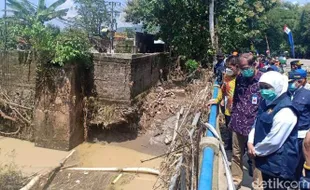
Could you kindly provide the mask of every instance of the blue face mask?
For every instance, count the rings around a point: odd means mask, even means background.
[[[290,92],[294,92],[297,88],[294,82],[293,83],[289,83],[289,85],[288,89]]]
[[[242,71],[242,76],[248,78],[255,76],[254,75],[254,69],[253,68],[249,68],[247,69]]]
[[[261,91],[260,89],[261,96],[266,100],[271,101],[275,99],[277,95],[276,94],[274,90],[272,89],[262,89]]]

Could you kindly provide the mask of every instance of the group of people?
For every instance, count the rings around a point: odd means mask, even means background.
[[[249,157],[249,163],[253,170],[253,189],[310,189],[310,90],[306,89],[307,79],[307,71],[299,67],[292,66],[290,72],[284,74],[284,71],[273,69],[268,69],[262,70],[260,66],[260,60],[255,57],[252,53],[244,53],[240,55],[234,53],[226,59],[221,55],[218,56],[218,63],[214,71],[218,77],[223,73],[220,83],[221,89],[217,98],[209,101],[209,104],[220,104],[224,108],[222,112],[225,116],[225,122],[231,132],[231,138],[228,139],[226,149],[232,149],[231,169],[233,180],[237,189],[241,187],[243,176],[243,156],[246,150]],[[267,64],[270,67],[276,64],[276,60]]]

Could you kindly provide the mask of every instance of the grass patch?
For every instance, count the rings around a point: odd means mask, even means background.
[[[3,190],[18,190],[22,188],[28,182],[28,178],[23,177],[22,173],[21,171],[17,169],[17,167],[12,164],[13,165],[0,165],[0,189]]]

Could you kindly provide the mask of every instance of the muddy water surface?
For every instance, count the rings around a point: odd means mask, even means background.
[[[13,165],[16,169],[21,170],[24,175],[29,176],[43,171],[58,165],[60,161],[68,155],[68,152],[48,149],[37,147],[35,147],[34,143],[17,139],[2,137],[0,137],[0,165]]]
[[[130,167],[146,167],[155,169],[159,169],[162,159],[156,159],[152,161],[141,163],[141,160],[150,158],[154,156],[154,155],[143,153],[129,148],[125,148],[128,147],[137,148],[134,144],[138,142],[133,142],[129,143],[114,143],[110,144],[92,143],[85,143],[76,148],[77,154],[76,161],[80,167],[115,167],[119,168]],[[133,190],[143,189],[144,190],[152,190],[157,178],[156,176],[143,174],[133,174],[131,175],[126,175],[117,183],[113,187],[114,189]],[[126,146],[122,147],[120,146],[126,144]],[[138,146],[138,148],[144,149],[142,145],[142,148]]]

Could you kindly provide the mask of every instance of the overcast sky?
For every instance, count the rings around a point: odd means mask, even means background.
[[[67,17],[73,17],[76,15],[76,11],[74,9],[74,5],[73,0],[67,0],[66,3],[63,4],[61,8],[70,8],[70,10]],[[122,13],[118,19],[118,27],[131,26],[131,24],[125,22],[124,19],[124,13]],[[122,5],[118,7],[117,10],[122,11],[126,6],[126,0],[114,0],[114,2],[120,2],[121,4]],[[306,3],[310,3],[310,0],[285,0],[295,3],[303,4]],[[0,5],[0,9],[2,12],[0,15],[3,15],[4,4],[4,0],[0,0],[1,1]],[[54,0],[46,0],[47,4],[48,5],[56,1]],[[31,3],[37,4],[38,0],[30,0]],[[61,23],[57,20],[53,22],[58,25],[61,25]]]

